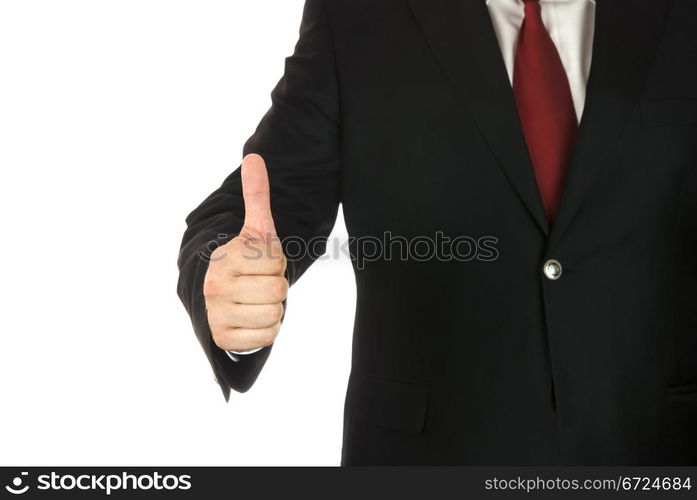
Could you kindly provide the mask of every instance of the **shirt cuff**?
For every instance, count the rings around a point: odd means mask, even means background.
[[[239,352],[237,351],[225,351],[228,356],[232,361],[237,362],[239,361],[239,356],[241,356],[250,355],[260,351],[263,348],[257,348],[259,349],[254,349],[252,350]]]

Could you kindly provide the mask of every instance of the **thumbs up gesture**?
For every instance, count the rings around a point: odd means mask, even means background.
[[[262,156],[251,154],[244,158],[241,174],[245,209],[245,220],[240,235],[214,251],[204,282],[204,292],[209,324],[216,346],[229,351],[248,351],[271,345],[277,337],[283,312],[283,303],[288,291],[288,283],[285,278],[286,260],[277,237],[270,205],[270,189],[266,166]]]

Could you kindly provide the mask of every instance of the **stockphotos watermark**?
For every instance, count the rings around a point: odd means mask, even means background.
[[[317,237],[308,239],[292,236],[283,238],[282,243],[285,256],[289,261],[316,260],[328,260],[348,257],[355,263],[357,270],[365,269],[366,263],[382,261],[389,262],[394,260],[420,262],[436,261],[443,262],[492,262],[498,260],[500,253],[498,248],[499,240],[496,236],[449,236],[437,231],[433,236],[414,236],[408,237],[386,232],[380,237],[371,236],[340,238]],[[280,241],[277,236],[269,234],[265,238],[248,239],[243,242],[245,258],[253,260],[275,255],[280,258],[277,252],[272,252],[272,246]],[[210,241],[204,250],[199,253],[199,257],[208,262],[224,260],[228,253],[215,252],[236,235],[219,234],[217,239]]]
[[[118,474],[60,474],[53,472],[36,476],[33,482],[28,472],[21,472],[9,481],[11,482],[5,486],[5,490],[14,495],[22,495],[30,491],[71,491],[100,493],[108,496],[115,491],[146,491],[171,492],[176,490],[183,491],[190,490],[192,486],[190,475],[164,475],[157,472],[146,474],[132,474],[125,472]]]

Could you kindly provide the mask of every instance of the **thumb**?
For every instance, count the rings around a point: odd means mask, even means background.
[[[266,164],[262,157],[256,154],[249,154],[244,158],[241,170],[242,188],[245,207],[245,214],[244,229],[265,240],[271,237],[276,237],[276,232],[272,215],[270,201],[270,189]]]

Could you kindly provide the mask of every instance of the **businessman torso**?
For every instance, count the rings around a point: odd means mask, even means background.
[[[692,26],[697,14],[697,1],[597,0],[593,57],[584,113],[556,222],[550,227],[539,196],[507,72],[484,0],[311,0],[306,7],[301,40],[274,95],[274,106],[245,147],[267,158],[278,234],[306,241],[329,234],[338,203],[343,203],[346,224],[354,243],[357,297],[352,370],[346,399],[343,464],[697,464],[697,34]],[[236,223],[240,211],[239,174],[235,174],[192,215],[188,252]],[[197,329],[223,385],[247,388],[268,355],[268,348],[233,366],[205,340],[205,326]],[[182,274],[193,289],[200,282],[201,266],[188,261],[185,245]],[[360,241],[387,241],[393,254],[369,255]],[[430,242],[461,241],[460,254],[439,253]],[[295,281],[312,260],[307,258],[289,262],[289,280]],[[193,298],[188,305],[194,316],[200,308]],[[551,259],[560,262],[559,269],[544,268]],[[404,259],[402,238],[412,244]]]

